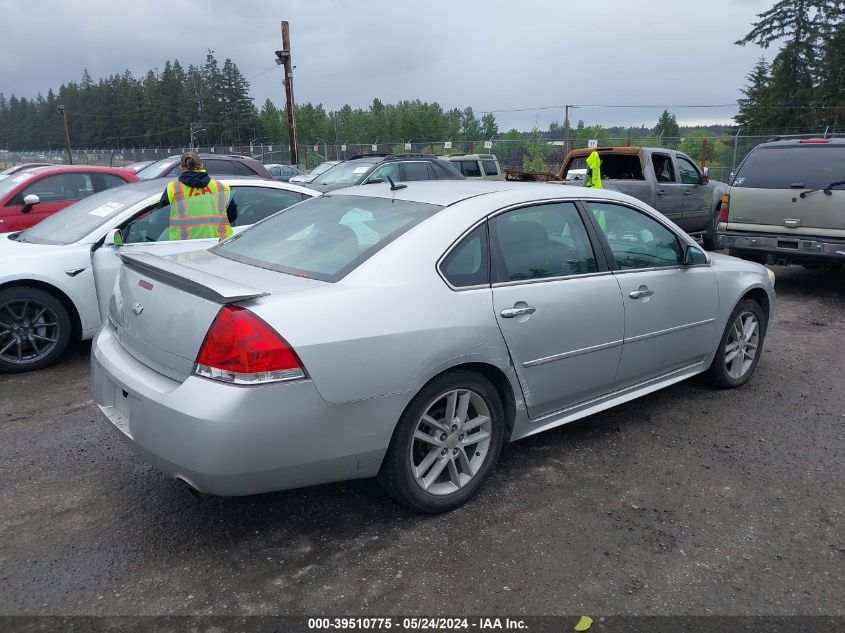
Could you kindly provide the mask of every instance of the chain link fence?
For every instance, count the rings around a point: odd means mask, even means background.
[[[774,138],[792,138],[845,137],[845,130],[804,130],[799,133],[780,134],[775,131],[758,131],[753,134],[743,134],[741,129],[734,135],[708,136],[698,130],[685,137],[649,137],[548,139],[543,136],[514,139],[497,138],[474,141],[425,141],[380,143],[304,143],[298,146],[298,163],[301,168],[310,169],[325,161],[345,160],[357,155],[378,153],[393,154],[419,153],[441,155],[488,153],[496,156],[504,170],[559,172],[569,150],[588,147],[593,139],[600,147],[617,146],[659,147],[678,150],[688,155],[701,167],[708,167],[712,179],[726,181],[751,149]],[[89,164],[123,166],[138,162],[158,160],[184,152],[188,147],[124,148],[72,150],[74,164]],[[266,164],[274,163],[291,164],[291,151],[286,143],[237,146],[196,147],[195,151],[205,154],[249,156]],[[20,152],[0,150],[0,168],[26,162],[67,163],[67,155],[63,149],[49,148],[48,150]]]

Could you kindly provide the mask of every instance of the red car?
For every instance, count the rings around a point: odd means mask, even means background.
[[[31,227],[50,215],[77,201],[94,193],[130,182],[138,182],[138,177],[131,171],[126,169],[95,166],[73,165],[71,166],[48,166],[31,168],[9,176],[0,181],[0,233],[18,231]]]

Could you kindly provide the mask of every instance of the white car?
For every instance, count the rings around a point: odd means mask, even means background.
[[[294,176],[290,178],[290,183],[301,184],[310,182],[323,173],[332,167],[343,161],[328,161],[323,163],[322,163],[310,171],[306,174]]]
[[[51,364],[62,354],[71,339],[91,339],[104,321],[115,277],[121,263],[119,253],[146,252],[161,255],[207,248],[218,241],[214,239],[168,241],[169,207],[158,208],[165,183],[158,178],[110,189],[83,199],[22,232],[0,234],[0,372],[17,372],[38,369]],[[239,212],[234,228],[250,225],[294,204],[320,194],[308,188],[283,182],[242,178],[223,178],[222,182],[232,186]]]

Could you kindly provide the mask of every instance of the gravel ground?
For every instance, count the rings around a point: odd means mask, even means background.
[[[134,456],[109,428],[90,398],[88,374],[89,346],[80,344],[61,364],[38,373],[0,377],[0,614],[363,614],[535,614],[610,613],[635,614],[845,614],[845,386],[843,354],[845,339],[845,272],[778,267],[778,313],[754,379],[741,390],[719,392],[691,380],[595,416],[509,446],[482,494],[466,507],[442,517],[416,517],[384,498],[373,481],[360,481],[244,498],[195,497],[183,484],[165,478]]]

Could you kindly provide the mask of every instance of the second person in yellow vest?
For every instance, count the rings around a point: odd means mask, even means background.
[[[201,158],[194,152],[185,152],[181,158],[180,165],[182,172],[178,180],[169,182],[161,198],[160,207],[168,206],[170,210],[170,221],[168,233],[169,240],[176,240],[212,238],[224,239],[232,234],[231,225],[237,220],[237,207],[230,187],[211,178],[204,169]]]

